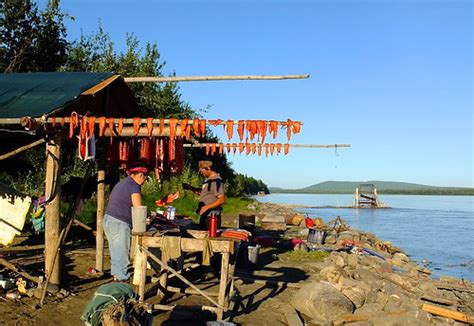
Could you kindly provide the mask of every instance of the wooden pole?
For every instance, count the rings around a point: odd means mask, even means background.
[[[309,73],[302,75],[283,75],[279,76],[259,75],[245,75],[223,76],[207,76],[175,77],[125,77],[124,80],[126,83],[147,82],[181,82],[204,81],[219,81],[242,80],[274,80],[297,79],[306,79],[310,77]]]
[[[2,258],[0,258],[0,264],[13,271],[19,274],[25,278],[36,283],[37,284],[39,284],[39,280],[38,277],[31,276],[31,275],[25,272],[20,270],[13,264]]]
[[[289,146],[292,148],[338,148],[343,147],[347,148],[352,146],[349,144],[331,144],[327,145],[309,144],[290,144]],[[206,144],[207,143],[194,143],[192,144],[183,144],[183,147],[194,147],[205,148]],[[272,144],[270,143],[264,143],[260,145],[268,144]],[[274,145],[276,145],[275,142]],[[252,143],[247,143],[250,144]]]
[[[59,240],[60,230],[60,196],[61,190],[60,179],[61,167],[60,169],[61,151],[61,137],[56,137],[46,144],[46,170],[45,191],[45,195],[48,201],[45,209],[46,213],[45,220],[45,271],[49,278],[51,283],[60,286],[61,259],[60,255],[56,255],[57,251],[55,247]]]
[[[96,270],[103,273],[104,269],[104,240],[103,221],[105,205],[105,170],[98,170],[97,198],[97,202],[96,225]]]
[[[451,310],[437,306],[428,304],[423,304],[422,309],[422,310],[432,314],[437,315],[448,318],[467,323],[474,323],[474,316],[463,313],[456,311]]]
[[[32,148],[45,142],[45,140],[44,139],[40,139],[32,143],[18,148],[8,153],[0,155],[0,160],[3,160],[15,155],[28,149]]]
[[[225,305],[226,307],[227,297],[227,285],[229,270],[229,264],[230,254],[228,253],[222,253],[221,262],[221,268],[220,283],[218,297],[218,302],[221,307],[219,309],[217,313],[217,320],[221,320],[223,319],[224,309]]]
[[[24,118],[0,118],[0,124],[10,125],[21,124],[21,120]],[[40,118],[32,119],[40,123],[52,123],[52,117],[38,117]],[[123,121],[124,126],[127,125],[131,125],[135,122],[133,118],[124,118]],[[140,125],[146,125],[147,121],[147,118],[140,118]],[[161,118],[154,118],[152,122],[156,125],[161,122]],[[281,126],[287,126],[287,121],[275,121]],[[217,125],[226,125],[227,120],[223,120],[215,123]],[[170,119],[163,119],[164,125],[169,127]],[[69,123],[71,117],[64,117],[64,122]],[[56,123],[58,124],[62,119],[61,117],[56,117]],[[188,119],[188,125],[193,125],[193,119]],[[99,117],[96,117],[95,124],[99,124],[100,122]],[[238,125],[239,120],[233,120],[234,126]],[[116,126],[118,124],[119,118],[114,117]],[[260,121],[258,120],[241,119],[247,121]],[[264,120],[269,125],[271,120]],[[202,119],[208,121],[213,119]],[[106,129],[108,131],[108,124]],[[305,125],[302,122],[301,125]]]

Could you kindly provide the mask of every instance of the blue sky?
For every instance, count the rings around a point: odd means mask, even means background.
[[[272,157],[244,156],[229,156],[235,170],[262,180],[270,186],[298,188],[328,180],[353,181],[379,180],[413,182],[432,185],[474,187],[473,168],[473,67],[472,63],[473,6],[471,1],[198,1],[62,1],[62,9],[76,18],[67,23],[70,40],[78,38],[82,30],[86,35],[96,31],[100,20],[103,28],[112,38],[118,51],[123,50],[126,32],[133,32],[143,43],[156,41],[162,58],[166,63],[165,74],[174,72],[179,76],[215,75],[268,75],[311,74],[311,79],[280,81],[241,81],[180,83],[182,98],[198,111],[212,105],[204,118],[285,120],[289,118],[303,121],[302,132],[292,138],[291,143],[306,144],[350,143],[352,148],[330,149],[293,149],[288,156]]]

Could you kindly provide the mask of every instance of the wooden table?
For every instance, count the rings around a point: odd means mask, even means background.
[[[201,295],[213,304],[213,306],[202,306],[202,310],[207,310],[217,313],[217,320],[222,320],[224,314],[229,308],[229,302],[234,290],[234,282],[233,277],[236,259],[232,259],[239,241],[223,238],[211,238],[210,240],[213,254],[221,254],[221,265],[219,289],[218,293],[213,293],[202,290],[198,288],[175,270],[168,266],[166,261],[162,261],[149,251],[150,248],[162,248],[165,237],[171,237],[168,235],[155,236],[145,233],[133,233],[134,240],[136,244],[136,248],[134,258],[134,267],[133,284],[138,286],[138,291],[141,302],[145,297],[145,286],[146,278],[147,260],[150,259],[161,265],[160,286],[161,291],[176,292]],[[202,252],[205,247],[205,240],[192,238],[180,238],[181,252],[185,253],[194,252]],[[168,274],[171,274],[178,278],[190,287],[184,289],[171,287],[167,285]],[[153,307],[162,310],[172,310],[175,306],[162,305],[160,304]],[[217,296],[217,302],[213,299]]]

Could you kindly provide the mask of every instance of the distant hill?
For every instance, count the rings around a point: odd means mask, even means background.
[[[387,181],[362,181],[358,182],[340,181],[327,181],[299,189],[286,189],[275,187],[270,187],[269,189],[271,193],[305,193],[328,194],[350,194],[354,193],[356,188],[361,184],[374,184],[379,194],[415,194],[438,195],[474,195],[474,188],[444,187],[440,187],[411,183]]]

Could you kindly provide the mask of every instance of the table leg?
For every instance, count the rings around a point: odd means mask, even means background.
[[[218,302],[221,307],[225,307],[226,305],[226,300],[227,284],[229,272],[229,258],[230,254],[228,253],[222,253],[221,272],[219,291]],[[217,320],[222,320],[224,312],[224,308],[219,308],[217,315]]]
[[[134,273],[132,282],[134,285],[138,285],[138,292],[140,301],[144,301],[145,293],[146,272],[147,262],[147,255],[142,249],[141,251],[141,246],[137,244],[138,248],[136,252],[134,263]]]

